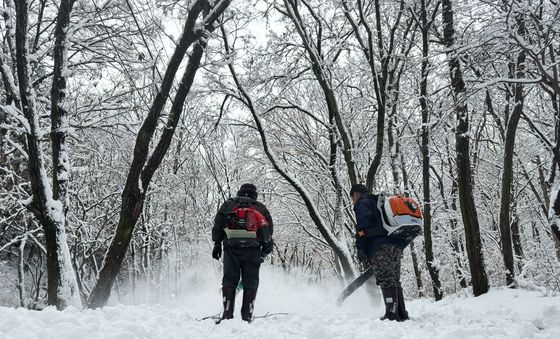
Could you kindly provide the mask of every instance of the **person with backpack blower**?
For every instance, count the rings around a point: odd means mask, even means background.
[[[385,306],[385,313],[381,320],[391,320],[402,321],[410,319],[405,306],[400,279],[400,272],[403,250],[418,233],[418,228],[414,228],[415,235],[407,238],[390,235],[384,225],[387,217],[382,210],[385,199],[383,195],[371,195],[363,184],[356,184],[351,187],[350,195],[353,202],[356,219],[356,243],[358,260],[366,266],[372,266],[375,276],[377,285],[381,288]],[[395,196],[408,202],[413,200]],[[404,232],[402,227],[401,231],[396,233]],[[406,229],[407,233],[411,229]]]
[[[235,292],[241,277],[244,290],[241,311],[243,321],[251,322],[259,281],[259,272],[260,266],[266,256],[272,252],[273,246],[272,236],[273,230],[273,224],[271,216],[266,206],[257,200],[258,195],[255,185],[247,183],[242,185],[234,198],[230,198],[221,205],[215,217],[212,232],[212,239],[215,243],[212,253],[214,259],[219,260],[222,255],[222,242],[223,244],[223,277],[222,282],[223,304],[224,310],[220,320],[234,318]]]

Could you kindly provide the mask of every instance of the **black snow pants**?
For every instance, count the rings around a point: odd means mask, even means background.
[[[257,290],[259,283],[259,271],[261,263],[261,247],[233,247],[225,245],[224,247],[223,266],[224,273],[222,283],[223,288],[236,288],[241,277],[243,288],[249,290]]]

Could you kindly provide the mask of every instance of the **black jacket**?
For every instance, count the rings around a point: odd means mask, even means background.
[[[356,217],[356,232],[367,229],[372,229],[376,233],[381,234],[377,236],[360,237],[356,234],[356,246],[364,251],[369,255],[373,253],[380,246],[384,244],[392,244],[404,249],[407,243],[400,239],[388,236],[384,229],[380,211],[377,207],[378,199],[379,195],[362,194],[358,200],[354,205],[354,210]]]
[[[225,238],[225,233],[224,229],[227,221],[226,214],[233,211],[233,210],[238,204],[237,198],[230,198],[222,204],[217,213],[214,220],[214,225],[212,231],[212,240],[215,242],[222,242]],[[268,223],[268,229],[272,237],[273,231],[273,222],[270,213],[264,204],[251,198],[250,203],[255,209],[257,211],[263,215]]]
[[[374,229],[384,234],[383,230],[384,230],[380,213],[377,207],[378,199],[379,195],[361,194],[359,200],[355,203],[354,208],[356,219],[356,232],[367,229]]]

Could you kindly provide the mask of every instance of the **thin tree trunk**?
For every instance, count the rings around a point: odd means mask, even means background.
[[[506,266],[506,284],[514,288],[515,282],[515,273],[514,260],[511,231],[512,224],[511,215],[511,205],[514,204],[512,191],[513,173],[513,163],[516,133],[519,121],[523,112],[524,100],[523,85],[519,83],[514,85],[515,91],[514,99],[515,103],[513,111],[507,120],[507,124],[504,145],[503,166],[501,196],[501,203],[499,224],[500,230],[501,247],[505,268]],[[525,77],[525,51],[521,50],[518,55],[516,66],[517,69],[516,76],[519,80]],[[523,14],[516,13],[517,33],[522,36],[525,34],[525,24]]]
[[[16,48],[14,42],[16,34],[15,24],[13,20],[12,14],[17,10],[17,6],[14,10],[14,0],[4,0],[4,10],[2,14],[5,22],[5,29],[6,33],[4,38],[8,47],[8,54],[5,58],[9,58],[11,62],[4,60],[4,62],[10,64],[11,67],[7,68],[9,69],[13,75],[17,74],[17,53]],[[19,101],[17,90],[19,83],[17,76],[11,77],[13,80],[13,84],[15,88],[6,87],[6,91],[10,93],[11,99],[15,101],[16,107],[21,107],[17,101]],[[9,105],[12,102],[8,102]]]
[[[424,242],[426,263],[432,282],[435,300],[441,300],[443,296],[438,267],[434,265],[434,257],[432,239],[432,225],[430,183],[430,159],[429,140],[430,128],[429,124],[430,120],[430,111],[428,105],[427,94],[427,84],[429,69],[429,33],[430,25],[427,20],[426,5],[426,0],[421,0],[421,21],[422,25],[421,29],[422,37],[422,59],[420,89],[420,102],[422,114],[422,139],[421,143],[422,165],[423,198]]]
[[[549,52],[551,60],[552,70],[552,79],[549,80],[553,84],[552,89],[551,98],[555,112],[555,142],[552,151],[552,167],[548,183],[552,188],[549,197],[550,203],[548,216],[549,222],[555,243],[557,257],[560,262],[560,196],[559,192],[560,188],[560,180],[557,179],[557,173],[560,169],[560,85],[558,66],[556,63],[556,52],[551,44],[549,48]]]
[[[455,34],[453,12],[451,0],[442,0],[442,21],[444,36],[444,43],[448,50],[447,55],[451,83],[454,93],[455,109],[457,121],[456,132],[456,144],[459,198],[465,232],[467,251],[472,279],[473,291],[474,295],[478,296],[487,292],[489,288],[488,278],[486,274],[479,223],[473,193],[473,184],[470,160],[470,145],[468,111],[465,94],[465,86],[461,70],[458,52],[454,51],[455,46],[454,35]]]
[[[465,289],[468,285],[466,278],[464,274],[463,267],[461,260],[463,256],[462,246],[460,244],[460,239],[458,235],[459,228],[457,220],[454,216],[458,214],[456,194],[457,190],[457,182],[454,177],[454,173],[452,159],[448,158],[447,160],[448,174],[452,181],[451,190],[449,196],[446,195],[443,178],[433,167],[432,170],[438,181],[438,186],[442,200],[442,203],[445,210],[453,215],[449,217],[449,224],[451,232],[451,240],[450,240],[453,251],[453,255],[455,259],[455,264],[454,262],[456,276],[459,280],[460,287]],[[446,148],[448,152],[450,152],[448,142],[446,139]],[[448,200],[452,201],[449,204]]]
[[[27,307],[26,299],[25,276],[25,272],[24,268],[25,262],[24,255],[25,257],[25,248],[27,240],[27,234],[25,234],[20,241],[19,251],[18,256],[18,282],[17,286],[19,297],[21,307]]]
[[[452,182],[450,194],[448,196],[445,192],[445,187],[442,175],[438,174],[437,170],[433,167],[431,167],[433,174],[438,178],[438,186],[444,209],[449,213],[449,222],[451,237],[450,241],[453,252],[453,256],[455,259],[455,264],[454,262],[456,276],[459,280],[460,286],[465,289],[468,285],[465,277],[461,260],[464,251],[461,240],[458,234],[459,230],[458,222],[455,217],[458,213],[456,193],[458,189],[457,181],[454,177],[453,160],[452,158],[447,158],[447,164],[442,164],[442,167],[447,165],[448,169],[448,175]],[[446,149],[449,154],[450,152],[448,140],[446,138]]]
[[[539,176],[539,183],[542,194],[543,200],[545,206],[543,211],[546,216],[548,212],[547,208],[550,206],[550,201],[549,188],[545,175],[545,173],[543,169],[543,165],[541,159],[539,155],[535,155],[535,163],[537,167]]]
[[[424,289],[421,270],[415,247],[414,242],[410,242],[410,248],[411,254],[415,276],[419,297],[424,297]],[[401,170],[405,192],[410,192],[408,173],[406,170],[406,165],[404,155],[399,150],[399,145],[397,141],[395,148],[398,155],[400,153],[401,159],[400,164],[401,162]]]
[[[413,263],[413,269],[415,274],[416,282],[418,290],[418,295],[421,299],[424,295],[423,289],[423,285],[421,273],[419,266],[419,263],[416,252],[414,242],[410,242],[410,247],[411,255]]]
[[[386,90],[388,69],[388,65],[391,51],[386,52],[382,36],[381,21],[381,10],[379,0],[374,0],[376,22],[378,50],[379,49],[382,68],[381,69],[381,76],[379,77],[376,70],[373,52],[374,51],[373,42],[373,33],[365,20],[363,8],[361,0],[358,0],[360,15],[362,22],[366,27],[368,34],[368,47],[369,55],[368,60],[374,81],[374,87],[376,91],[376,95],[378,106],[377,126],[376,137],[376,145],[374,158],[367,172],[366,185],[369,191],[372,191],[375,183],[375,177],[381,164],[385,130],[385,120],[387,104],[387,95]],[[396,25],[400,20],[400,14],[399,16]],[[403,3],[401,2],[401,8]]]
[[[519,221],[519,217],[515,214],[515,216],[511,223],[512,237],[514,253],[517,259],[518,269],[520,272],[522,269],[522,260],[524,255],[523,253],[523,249],[521,237],[521,233]],[[514,213],[518,212],[514,206]]]
[[[131,281],[131,287],[133,299],[133,303],[135,304],[138,302],[137,295],[137,289],[138,269],[136,260],[136,256],[135,243],[133,242],[131,246],[131,276],[132,274]]]
[[[456,272],[461,288],[468,288],[468,283],[463,270],[463,265],[461,261],[464,251],[461,240],[458,235],[459,228],[458,223],[456,218],[450,219],[450,223],[452,234],[452,246],[455,254],[456,262]],[[457,181],[453,179],[451,194],[452,199],[451,204],[451,211],[453,211],[455,215],[458,213],[457,202],[455,195],[458,189]],[[453,174],[451,167],[450,169],[450,174]]]
[[[150,111],[139,132],[136,141],[133,158],[125,186],[122,195],[122,202],[119,220],[116,232],[108,250],[96,284],[89,297],[87,303],[87,308],[96,308],[105,306],[108,300],[114,282],[120,270],[136,224],[142,211],[147,190],[154,174],[164,157],[169,147],[184,106],[185,99],[191,88],[210,34],[216,28],[215,23],[229,5],[232,0],[219,0],[211,8],[207,0],[197,0],[190,8],[181,38],[170,60],[159,91],[152,104]],[[173,102],[166,126],[152,154],[148,160],[149,147],[173,83],[174,78],[188,48],[198,40],[194,47]],[[204,11],[202,22],[197,21],[199,14]]]

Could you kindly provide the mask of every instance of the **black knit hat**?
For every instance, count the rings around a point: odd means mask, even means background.
[[[361,184],[356,184],[354,185],[353,185],[350,191],[350,193],[351,197],[354,193],[367,194],[368,192],[368,191],[365,185]]]
[[[256,200],[258,196],[257,191],[257,189],[255,185],[248,183],[244,183],[246,184],[241,185],[240,189],[238,190],[237,195],[239,197],[245,196],[250,197]]]

